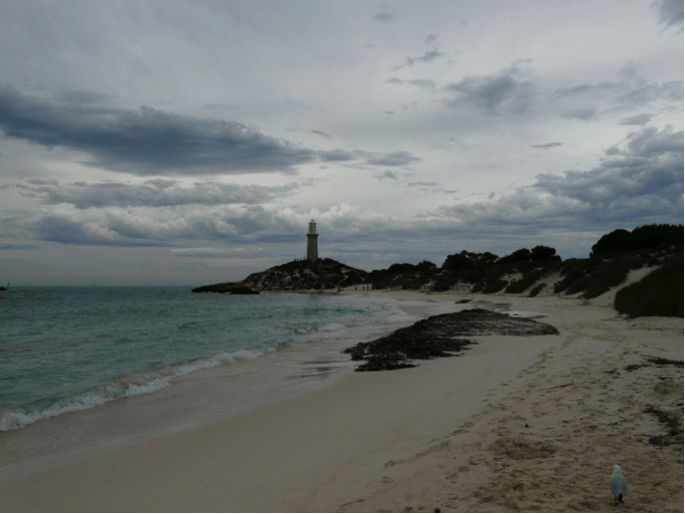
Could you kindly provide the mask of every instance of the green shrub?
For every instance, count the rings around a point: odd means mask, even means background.
[[[587,283],[583,297],[587,299],[595,298],[608,291],[613,287],[617,286],[624,282],[630,270],[627,266],[618,265],[612,262],[609,262],[595,270],[587,278]]]
[[[556,255],[556,249],[551,247],[541,246],[537,246],[532,249],[530,256],[530,260],[534,262],[546,261],[551,259],[560,260],[561,258]]]
[[[614,305],[617,311],[630,317],[653,316],[683,317],[683,256],[680,257],[652,272],[639,282],[630,285],[620,290],[616,295]]]
[[[542,290],[546,285],[545,283],[541,283],[533,288],[530,292],[529,295],[531,297],[536,297]]]
[[[669,247],[673,246],[678,247],[683,245],[683,225],[654,225],[645,225],[634,229],[630,232],[622,229],[618,229],[601,237],[599,241],[592,247],[592,255],[617,255],[624,252],[643,249],[649,249]]]
[[[538,273],[531,273],[527,275],[524,275],[522,279],[516,281],[509,284],[509,286],[505,289],[505,293],[516,294],[521,293],[533,285],[539,278]]]
[[[459,282],[459,277],[452,273],[444,273],[436,277],[431,290],[439,292],[446,291],[450,289]]]
[[[497,292],[501,290],[508,285],[508,281],[501,279],[495,279],[487,282],[483,282],[483,287],[482,292],[485,294],[491,294]]]
[[[573,284],[577,281],[583,279],[585,276],[585,271],[581,265],[576,265],[576,266],[567,268],[565,265],[562,271],[564,278],[560,282],[555,285],[554,292],[559,293],[565,291]],[[567,294],[573,294],[570,293],[567,291]]]
[[[531,251],[525,248],[523,248],[516,251],[511,254],[501,258],[497,263],[504,264],[508,263],[525,262],[530,261]]]
[[[572,282],[568,287],[564,294],[571,295],[585,291],[590,286],[591,282],[591,278],[587,275],[583,275],[583,276]]]

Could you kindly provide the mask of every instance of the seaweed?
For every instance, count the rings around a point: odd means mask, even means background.
[[[659,366],[663,366],[670,365],[678,367],[683,368],[684,362],[680,360],[676,360],[657,357],[649,358],[648,361]]]
[[[642,412],[656,416],[659,422],[666,426],[666,434],[659,436],[649,436],[648,440],[649,444],[661,447],[677,444],[683,444],[683,432],[677,414],[669,413],[650,405]]]

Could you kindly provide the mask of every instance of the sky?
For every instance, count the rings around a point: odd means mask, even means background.
[[[30,285],[199,285],[233,280],[305,256],[307,223],[314,218],[319,232],[319,254],[368,271],[396,263],[430,261],[440,266],[448,255],[465,250],[503,255],[540,245],[555,247],[561,258],[587,257],[593,244],[605,233],[653,223],[683,224],[683,0],[647,0],[452,0],[388,1],[358,0],[144,1],[0,1],[0,282]]]

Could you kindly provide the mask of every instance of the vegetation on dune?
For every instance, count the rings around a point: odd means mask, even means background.
[[[683,225],[660,225],[652,224],[635,228],[632,232],[622,229],[618,229],[601,237],[597,243],[593,245],[591,256],[615,256],[627,252],[638,250],[677,247],[682,247],[683,243]]]
[[[427,261],[423,261],[416,265],[406,263],[400,264],[393,264],[387,269],[372,271],[366,276],[365,283],[372,284],[375,289],[408,289],[413,290],[418,289],[430,283],[437,267],[434,263]]]
[[[553,287],[554,294],[578,295],[585,299],[595,298],[623,284],[631,271],[646,267],[659,268],[640,282],[618,290],[615,306],[618,311],[632,316],[653,315],[683,317],[683,225],[646,225],[630,231],[618,229],[601,237],[593,247],[589,258],[561,260],[553,247],[537,246],[531,249],[521,248],[502,258],[489,252],[479,253],[464,251],[447,256],[441,267],[425,260],[416,265],[407,263],[394,264],[387,268],[366,272],[327,258],[314,261],[299,260],[276,266],[265,271],[251,274],[241,282],[220,284],[198,288],[196,292],[229,292],[239,287],[260,291],[289,290],[322,290],[358,286],[375,289],[400,289],[434,291],[463,290],[488,294],[494,293],[540,295],[552,277],[557,277]]]
[[[655,270],[640,281],[623,288],[617,292],[614,305],[617,311],[630,317],[651,316],[658,316],[683,317],[684,306],[683,299],[683,269],[684,261],[682,255],[669,263]]]
[[[534,297],[538,295],[547,285],[546,283],[541,283],[539,284],[533,288],[531,290],[529,294],[530,297]]]
[[[620,286],[626,279],[630,271],[646,267],[662,266],[682,255],[683,241],[683,225],[646,225],[630,231],[618,229],[602,237],[592,248],[592,252],[589,259],[569,259],[562,266],[563,280],[555,285],[554,292],[569,294],[581,293],[583,298],[592,299],[608,291],[613,287]],[[680,283],[680,315],[682,318],[682,277]],[[663,307],[659,308],[654,307],[654,311],[664,312]]]

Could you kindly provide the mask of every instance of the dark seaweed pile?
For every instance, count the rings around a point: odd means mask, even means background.
[[[413,367],[412,359],[421,360],[452,356],[461,352],[476,342],[464,338],[465,336],[488,335],[516,335],[520,336],[554,334],[558,334],[557,329],[547,324],[524,318],[515,318],[504,314],[482,309],[471,309],[459,312],[433,316],[420,321],[409,327],[400,329],[389,335],[370,342],[361,342],[354,346],[345,350],[355,361],[363,360],[368,361],[357,367],[355,371],[377,371]]]

